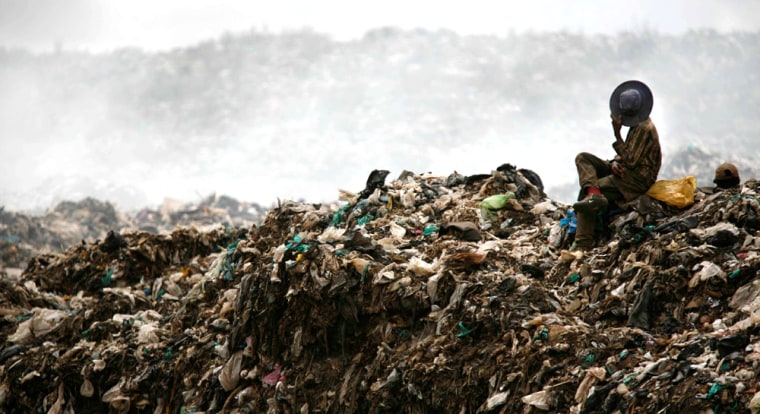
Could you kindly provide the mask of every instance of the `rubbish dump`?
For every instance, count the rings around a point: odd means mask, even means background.
[[[29,214],[7,211],[0,205],[0,266],[13,269],[10,272],[19,272],[34,255],[41,253],[59,252],[81,242],[92,243],[105,238],[109,231],[118,232],[123,230],[138,229],[154,233],[169,233],[179,226],[185,227],[192,226],[199,228],[218,225],[234,227],[247,227],[253,224],[260,223],[267,209],[255,203],[241,202],[227,196],[210,195],[204,198],[198,203],[185,203],[167,198],[159,208],[145,208],[135,213],[120,212],[110,203],[90,198],[86,198],[78,202],[68,201],[61,202],[43,215],[37,216]]]
[[[405,173],[387,183],[385,170],[373,170],[364,190],[340,192],[340,204],[314,204],[285,201],[271,208],[260,222],[246,226],[175,227],[169,234],[136,229],[113,231],[98,241],[73,243],[64,250],[34,255],[19,274],[0,273],[0,332],[5,339],[0,350],[0,408],[6,412],[301,413],[536,413],[540,412],[581,413],[752,413],[760,411],[760,354],[758,280],[760,260],[759,181],[747,180],[740,189],[695,195],[695,204],[681,210],[652,200],[638,200],[602,222],[610,231],[597,247],[587,252],[570,252],[572,212],[569,206],[547,199],[537,173],[505,164],[489,173],[466,177]]]

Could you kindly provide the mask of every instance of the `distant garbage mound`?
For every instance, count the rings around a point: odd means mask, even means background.
[[[84,242],[91,243],[104,239],[109,231],[118,231],[132,229],[139,229],[154,233],[168,233],[179,227],[191,227],[202,228],[206,226],[248,227],[253,224],[260,223],[267,210],[257,204],[241,202],[230,197],[211,195],[205,198],[199,203],[186,203],[174,200],[167,200],[157,209],[146,208],[133,215],[116,211],[111,203],[89,198],[84,199],[78,202],[66,201],[61,202],[45,214],[41,216],[6,211],[0,206],[0,268],[13,268],[12,273],[19,273],[34,255],[44,253],[59,252],[75,244]]]
[[[85,241],[93,242],[98,239],[104,237],[109,230],[118,230],[130,226],[129,219],[124,215],[117,212],[111,204],[90,198],[78,202],[64,201],[42,216],[34,216],[26,214],[6,211],[0,207],[0,262],[4,267],[23,268],[31,257],[37,254],[63,250],[75,244]]]
[[[759,182],[750,179],[739,189],[697,195],[694,205],[678,210],[652,200],[636,203],[601,222],[609,231],[598,247],[586,253],[565,251],[572,240],[573,216],[568,206],[546,198],[538,174],[506,164],[487,174],[435,176],[405,172],[386,184],[387,171],[372,170],[363,191],[343,192],[337,205],[282,202],[268,211],[262,222],[245,227],[179,228],[161,235],[136,229],[110,233],[93,243],[76,243],[63,251],[34,256],[21,275],[2,275],[0,332],[6,339],[0,350],[0,407],[7,412],[139,413],[262,412],[274,413],[441,412],[467,413],[560,412],[573,413],[758,412],[760,401],[757,379],[760,369],[760,291]]]
[[[174,200],[168,199],[157,209],[142,209],[134,217],[134,222],[140,229],[155,232],[168,232],[177,227],[200,227],[221,225],[227,227],[246,227],[260,223],[268,210],[256,203],[242,202],[228,196],[209,195],[196,204],[190,204]]]

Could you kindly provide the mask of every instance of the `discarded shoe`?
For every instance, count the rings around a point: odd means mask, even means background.
[[[573,204],[573,208],[576,212],[589,213],[595,213],[602,210],[607,208],[608,204],[606,197],[594,194],[586,198]]]

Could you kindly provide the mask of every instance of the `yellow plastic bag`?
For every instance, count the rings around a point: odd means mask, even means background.
[[[681,178],[670,180],[658,180],[649,189],[646,194],[651,197],[672,206],[679,208],[688,207],[694,203],[694,192],[697,186],[695,176],[687,176]]]

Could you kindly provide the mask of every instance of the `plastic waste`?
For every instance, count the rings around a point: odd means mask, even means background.
[[[759,391],[754,394],[748,405],[748,407],[750,410],[751,414],[760,414],[760,391]]]
[[[550,200],[548,200],[543,202],[535,204],[529,211],[533,214],[540,215],[548,212],[552,212],[557,210],[557,206]]]
[[[427,262],[421,258],[417,257],[412,257],[406,266],[407,270],[412,272],[415,276],[431,276],[437,273],[440,268],[440,263],[438,259],[436,259],[431,263]]]
[[[80,387],[80,394],[84,397],[89,398],[93,396],[94,394],[94,386],[92,382],[87,378],[85,378],[82,383]]]
[[[424,228],[423,233],[424,236],[429,236],[433,234],[438,231],[439,231],[439,227],[435,225],[431,224],[429,225],[428,225]]]
[[[717,340],[716,348],[717,348],[719,355],[722,358],[734,352],[739,352],[744,350],[750,343],[750,336],[745,332],[741,332],[739,333],[725,336]]]
[[[161,330],[155,326],[150,324],[145,324],[140,326],[138,331],[137,340],[138,344],[155,344],[160,342],[160,338],[158,334]]]
[[[110,268],[109,268],[102,280],[103,287],[104,286],[109,286],[112,280],[113,274],[114,274],[114,270]]]
[[[651,326],[654,295],[652,289],[652,284],[651,279],[644,286],[642,290],[637,296],[633,304],[628,320],[628,325],[637,327],[645,330],[649,330]]]
[[[481,232],[476,224],[471,222],[452,222],[441,225],[439,231],[439,235],[444,236],[442,235],[452,234],[461,239],[467,241],[480,241],[482,238]]]
[[[590,390],[597,382],[605,379],[606,375],[606,370],[602,367],[592,367],[586,371],[583,379],[578,387],[574,396],[576,403],[582,403],[588,399]],[[593,362],[593,360],[589,362]]]
[[[359,199],[363,199],[368,197],[377,189],[383,187],[385,180],[389,173],[388,170],[373,169],[370,173],[367,179],[365,187],[359,194]]]
[[[760,311],[760,279],[756,279],[738,288],[730,300],[728,305],[733,309],[752,314]]]
[[[521,397],[521,401],[526,404],[532,406],[541,410],[548,411],[553,407],[553,400],[551,392],[547,390],[543,390]]]
[[[345,220],[344,216],[349,209],[351,208],[351,204],[346,204],[336,211],[333,214],[330,224],[331,226],[336,227]]]
[[[479,206],[483,217],[492,217],[492,212],[504,208],[510,200],[515,199],[515,193],[509,191],[503,194],[497,194],[487,197],[480,202]]]
[[[126,379],[122,378],[119,382],[106,391],[101,398],[101,401],[108,404],[113,412],[120,414],[125,414],[129,412],[131,405],[131,401],[128,395],[127,395],[122,391],[126,386]]]
[[[713,246],[720,247],[729,247],[735,244],[739,241],[740,230],[736,226],[731,223],[719,223],[704,230],[704,238],[705,242]]]
[[[573,210],[568,210],[566,213],[566,217],[560,220],[560,227],[568,227],[568,234],[575,234],[577,227],[577,218]]]
[[[236,388],[238,383],[240,380],[240,374],[242,369],[243,351],[237,351],[227,361],[222,368],[218,376],[219,381],[225,391],[230,391]]]
[[[402,240],[406,234],[406,229],[398,224],[394,222],[389,223],[390,231],[390,232],[392,236],[395,240]]]
[[[494,409],[505,404],[510,394],[509,390],[504,392],[500,392],[491,396],[486,401],[485,408],[486,412]]]
[[[464,323],[460,321],[457,325],[460,330],[460,331],[457,335],[457,337],[461,338],[467,336],[471,333],[472,333],[472,329],[467,328],[464,324]]]
[[[563,236],[571,224],[559,225],[563,212],[529,208],[545,199],[528,197],[533,190],[523,183],[522,211],[509,211],[508,231],[494,222],[491,231],[478,226],[480,194],[504,193],[519,187],[503,174],[487,174],[447,187],[445,178],[415,176],[378,188],[344,218],[353,224],[342,230],[328,224],[338,206],[280,202],[260,226],[214,233],[190,229],[160,235],[124,232],[128,246],[106,254],[99,244],[75,244],[72,249],[34,258],[21,273],[0,273],[0,299],[4,333],[8,337],[34,315],[34,307],[56,309],[65,315],[60,327],[23,345],[7,341],[0,349],[0,412],[16,406],[36,412],[53,410],[119,412],[128,401],[130,412],[268,412],[390,411],[463,412],[652,412],[749,411],[759,362],[757,334],[760,321],[754,277],[760,263],[760,239],[746,228],[725,226],[759,207],[754,199],[718,193],[683,212],[668,209],[668,219],[632,209],[610,234],[602,234],[595,250],[570,258],[547,245],[547,235]],[[478,228],[480,241],[462,239],[469,227],[450,228],[440,237],[425,237],[425,230],[441,223],[470,223]],[[626,243],[618,229],[652,232],[637,243]],[[663,220],[681,224],[692,231],[655,231]],[[398,208],[402,190],[417,200],[407,208]],[[455,367],[461,367],[471,386],[452,380]],[[282,370],[271,369],[278,360],[295,374],[285,382]],[[352,225],[369,213],[375,218],[359,229]],[[707,263],[713,263],[730,276],[719,278]],[[111,285],[103,288],[102,277],[113,268]],[[231,281],[222,277],[229,257]],[[690,289],[687,282],[697,274],[698,285]]]
[[[8,337],[6,341],[23,345],[32,343],[36,339],[42,338],[59,328],[70,315],[65,311],[43,308],[33,308],[31,317],[18,325],[16,332]]]
[[[708,261],[703,261],[696,266],[694,270],[698,270],[690,280],[688,284],[690,288],[694,288],[703,282],[716,278],[718,278],[725,282],[727,278],[726,274],[719,265]]]
[[[562,242],[562,229],[561,225],[557,224],[552,226],[549,233],[548,237],[548,241],[551,246],[556,248],[560,246]]]
[[[268,385],[273,386],[281,379],[281,375],[282,367],[279,363],[276,363],[274,370],[262,378],[262,382]]]
[[[697,227],[699,223],[699,217],[695,215],[689,215],[689,216],[671,219],[655,227],[654,231],[658,233],[682,233]]]
[[[682,208],[688,207],[694,203],[694,192],[697,188],[695,176],[687,176],[685,177],[669,180],[659,180],[654,183],[646,193],[648,196],[661,201],[671,206]]]

